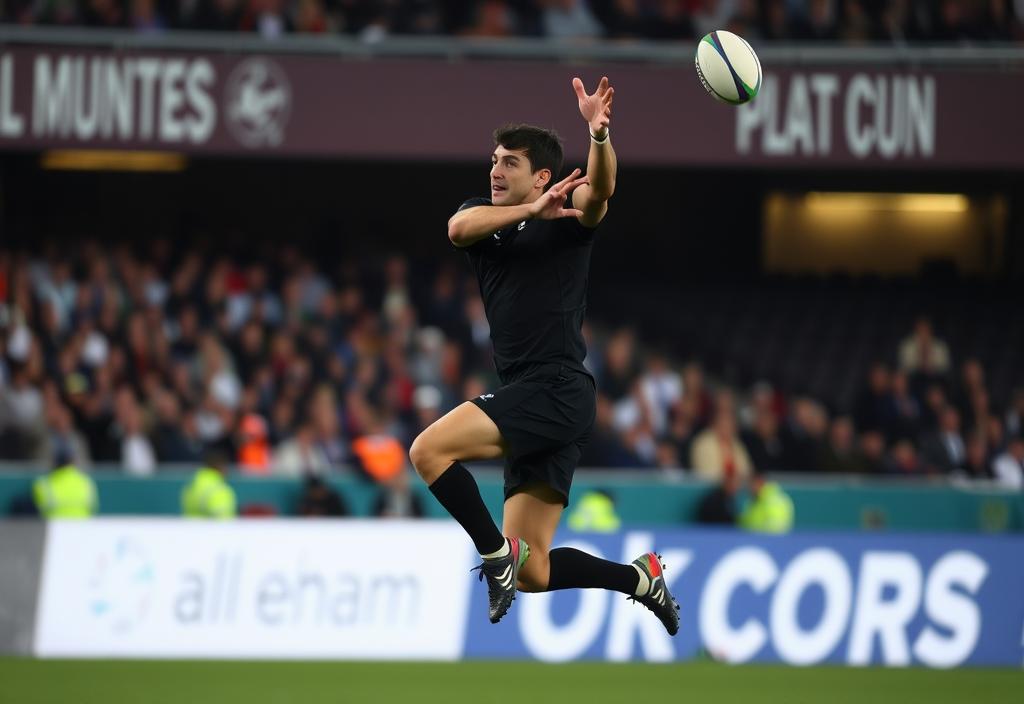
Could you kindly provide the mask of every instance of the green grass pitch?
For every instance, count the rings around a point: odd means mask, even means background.
[[[511,701],[526,704],[586,704],[634,702],[728,704],[1008,704],[1024,697],[1024,671],[967,669],[950,671],[831,667],[731,666],[707,662],[663,665],[586,663],[552,665],[530,662],[407,663],[120,661],[45,661],[11,658],[0,660],[0,701],[4,704],[244,704],[371,704],[393,702],[403,704],[503,704]]]

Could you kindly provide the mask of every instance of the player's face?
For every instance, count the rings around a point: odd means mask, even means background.
[[[491,200],[494,205],[516,205],[536,199],[543,191],[543,186],[551,176],[547,169],[534,173],[524,150],[510,150],[498,144],[492,155],[492,168],[490,173],[491,191]]]

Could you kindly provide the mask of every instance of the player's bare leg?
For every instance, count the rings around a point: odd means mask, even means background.
[[[455,461],[492,460],[501,458],[505,451],[505,444],[497,426],[482,410],[472,403],[464,402],[426,428],[414,441],[410,449],[410,458],[417,472],[429,486],[433,484]]]
[[[542,592],[548,589],[550,564],[549,554],[553,537],[563,511],[563,500],[561,495],[543,482],[526,485],[505,501],[503,516],[503,534],[521,536],[530,546],[530,559],[519,573],[518,588],[525,592]]]
[[[657,554],[647,552],[628,565],[614,563],[571,548],[551,548],[551,543],[563,510],[562,496],[546,484],[534,483],[526,486],[505,501],[503,530],[506,534],[523,536],[531,546],[530,560],[519,573],[519,589],[525,592],[550,591],[571,588],[602,588],[621,592],[650,609],[661,621],[672,636],[679,630],[678,605],[668,590],[663,577],[663,566]]]
[[[505,444],[500,432],[492,420],[474,404],[467,402],[457,407],[428,427],[415,439],[410,450],[410,458],[416,470],[442,505],[466,530],[482,557],[481,579],[486,577],[488,584],[490,620],[495,623],[505,614],[515,597],[518,572],[529,556],[529,545],[519,537],[506,539],[497,528],[481,498],[476,482],[461,461],[497,459],[505,453]]]

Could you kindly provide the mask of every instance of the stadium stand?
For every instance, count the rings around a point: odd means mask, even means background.
[[[274,260],[180,248],[162,239],[143,247],[85,242],[70,248],[45,247],[34,252],[0,249],[0,457],[46,464],[69,452],[82,464],[111,461],[138,475],[150,475],[164,462],[198,462],[210,446],[227,449],[245,474],[284,476],[360,471],[374,477],[389,457],[444,411],[494,385],[487,326],[474,283],[458,268],[439,263],[430,274],[413,275],[404,257],[383,256],[340,273],[322,271],[308,254],[285,246]],[[962,475],[991,480],[994,463],[1022,430],[1024,397],[1016,363],[1024,352],[1015,300],[997,289],[966,282],[929,286],[902,280],[770,278],[755,285],[696,283],[688,294],[703,302],[653,326],[638,312],[634,330],[595,320],[588,363],[599,381],[598,425],[584,465],[663,468],[677,472],[698,464],[692,446],[704,430],[704,447],[719,430],[744,446],[759,471],[840,471],[899,476]],[[949,369],[900,369],[900,352],[922,315],[935,325],[931,344],[948,346]],[[659,351],[691,349],[692,360]],[[660,292],[637,290],[635,301]],[[712,467],[709,477],[730,469]]]
[[[171,30],[249,31],[270,39],[288,33],[354,35],[371,42],[389,35],[455,35],[479,37],[534,36],[565,40],[589,40],[594,38],[668,40],[692,39],[714,29],[726,28],[752,40],[858,43],[869,42],[965,42],[1020,41],[1024,34],[1020,20],[1024,15],[1024,3],[1017,1],[833,0],[693,0],[630,2],[611,0],[461,0],[453,3],[436,0],[378,0],[374,3],[339,0],[65,0],[56,2],[9,0],[0,5],[0,21],[13,24],[129,28],[141,33],[158,33]]]
[[[687,284],[686,297],[703,302],[698,306],[687,306],[671,317],[655,316],[656,306],[630,306],[629,313],[644,330],[663,329],[680,347],[691,349],[717,374],[745,387],[764,379],[774,381],[789,393],[805,393],[821,400],[834,409],[851,409],[873,363],[899,366],[898,349],[922,315],[930,320],[939,337],[946,341],[956,369],[941,375],[943,384],[956,384],[960,366],[969,359],[977,359],[986,371],[994,405],[1004,407],[1019,380],[1019,361],[1024,355],[1024,341],[1020,311],[1009,285],[955,277],[932,283],[916,278],[851,277],[836,275],[828,277],[773,276],[754,281],[700,282]],[[633,290],[641,300],[656,301],[672,294],[672,286],[661,283],[641,292],[634,283]],[[608,297],[600,299],[601,308],[611,310],[615,299]],[[615,311],[617,319],[626,318],[626,311]]]

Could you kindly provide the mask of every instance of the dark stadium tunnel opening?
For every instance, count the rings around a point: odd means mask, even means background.
[[[414,258],[432,259],[445,256],[452,249],[443,234],[446,221],[465,198],[487,193],[487,162],[465,164],[409,162],[190,158],[186,170],[174,174],[100,171],[55,171],[41,168],[38,154],[6,155],[0,162],[0,217],[6,241],[31,248],[43,239],[57,241],[88,236],[99,240],[141,244],[156,236],[242,253],[254,245],[272,247],[285,241],[316,253],[319,258],[356,257],[391,249]],[[696,276],[711,272],[749,276],[756,274],[757,258],[746,245],[756,245],[759,209],[729,207],[737,186],[744,191],[743,202],[755,202],[758,194],[743,184],[751,180],[725,172],[715,175],[633,167],[624,170],[593,261],[593,278],[624,283],[646,281],[652,274]]]
[[[5,240],[20,246],[87,235],[102,241],[142,242],[155,236],[196,241],[243,252],[253,245],[295,244],[324,258],[367,255],[387,249],[426,259],[441,257],[451,248],[443,234],[446,221],[464,199],[487,193],[487,163],[457,163],[191,157],[182,172],[56,171],[42,168],[39,153],[8,154],[0,160],[0,222]],[[762,202],[769,192],[864,191],[864,172],[748,171],[652,167],[622,166],[615,194],[592,264],[593,279],[615,286],[639,286],[658,278],[684,287],[688,281],[752,280],[762,275]],[[872,191],[963,192],[962,173],[883,171],[871,174]],[[1011,232],[1021,230],[1024,192],[1016,173],[977,173],[971,180],[971,195],[1006,195]],[[1006,255],[1008,274],[1023,272],[1020,238],[1011,237]]]

